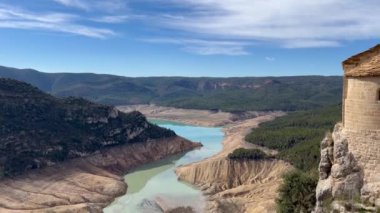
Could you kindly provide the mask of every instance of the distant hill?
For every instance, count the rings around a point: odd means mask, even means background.
[[[129,143],[144,142],[151,139],[165,138],[175,136],[174,132],[157,126],[148,122],[140,112],[124,113],[120,112],[113,107],[93,103],[80,98],[68,98],[60,99],[47,94],[28,84],[14,80],[0,78],[0,177],[16,175],[30,169],[44,167],[68,159],[85,156],[106,147]],[[48,77],[41,73],[41,80],[38,72],[31,71],[29,77],[40,83],[49,81]]]
[[[0,76],[25,81],[55,96],[76,96],[85,98],[95,102],[116,105],[141,104],[153,104],[183,108],[202,109],[218,109],[226,111],[269,110],[284,110],[289,111],[310,109],[328,105],[341,103],[342,77],[338,76],[327,77],[317,76],[273,77],[214,78],[202,77],[197,78],[179,77],[151,77],[133,78],[110,75],[105,75],[86,73],[45,73],[30,69],[19,69],[0,67]]]

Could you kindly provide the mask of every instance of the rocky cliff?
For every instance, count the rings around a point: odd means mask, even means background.
[[[353,154],[354,150],[350,150],[349,143],[361,144],[361,139],[350,137],[350,133],[345,130],[341,124],[337,124],[334,129],[332,135],[327,135],[321,144],[321,159],[319,167],[320,179],[317,188],[317,198],[316,213],[329,212],[380,212],[380,194],[377,188],[379,182],[374,182],[368,178],[368,172],[374,173],[377,171],[366,171],[362,164],[361,160],[358,156]],[[375,137],[366,137],[368,141],[376,142],[379,139]],[[376,173],[377,178],[380,174]]]
[[[12,176],[21,174],[28,170],[48,166],[70,159],[87,156],[106,147],[142,142],[156,139],[174,137],[175,133],[173,131],[161,128],[148,122],[140,112],[123,113],[109,106],[92,103],[84,99],[72,98],[59,99],[47,94],[28,84],[13,80],[0,78],[0,176]]]

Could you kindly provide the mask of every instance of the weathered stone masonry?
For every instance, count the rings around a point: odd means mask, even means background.
[[[380,44],[373,48],[350,58],[343,62],[343,67],[345,72],[344,79],[343,102],[343,123],[336,125],[332,136],[326,136],[321,145],[321,161],[319,166],[320,178],[317,188],[317,203],[315,212],[355,212],[364,210],[372,212],[379,211],[380,207]]]
[[[354,156],[363,170],[364,174],[364,185],[370,185],[372,190],[378,193],[380,190],[380,106],[380,45],[379,45],[367,51],[354,56],[343,62],[343,65],[345,73],[343,103],[343,124],[347,137],[349,150]]]

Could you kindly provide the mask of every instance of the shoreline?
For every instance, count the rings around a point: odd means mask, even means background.
[[[224,137],[222,143],[222,150],[216,154],[200,161],[180,166],[176,168],[176,173],[179,180],[189,183],[201,190],[206,198],[206,207],[205,212],[215,213],[222,212],[237,212],[258,213],[266,212],[268,213],[276,211],[276,205],[275,201],[278,194],[277,190],[282,182],[282,175],[294,168],[288,163],[279,159],[252,161],[248,160],[234,161],[227,158],[228,154],[237,148],[256,148],[273,155],[277,154],[277,150],[273,150],[245,142],[245,136],[250,132],[252,128],[257,128],[260,123],[270,121],[287,113],[279,111],[273,112],[248,112],[237,116],[231,113],[196,110],[177,109],[169,107],[157,107],[150,105],[138,106],[129,106],[123,109],[136,110],[142,109],[142,113],[150,119],[156,119],[176,122],[188,125],[193,125],[209,127],[220,127],[224,133]],[[201,116],[206,116],[206,120],[203,118],[202,122],[196,119]],[[207,115],[213,115],[208,118]]]
[[[175,137],[140,143],[130,144],[115,147],[111,147],[83,158],[74,159],[58,164],[38,170],[34,170],[27,173],[16,178],[6,178],[0,181],[0,212],[8,213],[31,212],[39,213],[46,212],[103,212],[103,208],[109,205],[118,197],[126,193],[127,187],[123,177],[125,173],[138,166],[159,160],[197,148],[201,144],[192,142],[177,136]]]
[[[151,105],[126,105],[124,106],[117,106],[117,109],[124,112],[138,111],[145,115],[148,119],[155,119],[167,121],[177,122],[183,124],[196,126],[209,127],[219,127],[223,128],[229,125],[234,124],[249,119],[255,118],[272,114],[279,114],[283,115],[285,113],[281,111],[272,111],[268,112],[258,111],[251,111],[235,113],[226,112],[210,110],[184,109]]]
[[[177,139],[158,143],[147,142],[140,144],[134,144],[130,146],[113,147],[80,159],[75,159],[43,169],[30,172],[13,180],[8,178],[0,181],[0,193],[6,196],[0,196],[0,212],[44,212],[48,211],[59,212],[73,211],[78,212],[101,212],[104,207],[109,205],[118,197],[126,193],[127,185],[121,177],[127,172],[136,167],[196,148],[200,145],[177,136]],[[250,112],[245,119],[239,120],[230,113],[177,109],[172,108],[160,116],[151,116],[147,114],[147,118],[171,121],[188,125],[221,128],[224,133],[222,144],[222,150],[215,155],[197,162],[181,166],[176,169],[194,167],[201,164],[217,162],[226,158],[226,156],[236,148],[241,147],[252,148],[253,145],[245,142],[244,137],[253,128],[264,122],[286,114],[282,112]],[[192,183],[192,185],[196,186],[205,194],[208,199],[212,199],[213,195],[206,192],[211,188]],[[147,155],[139,155],[139,153],[148,153],[150,152],[160,153],[160,155],[155,154]],[[174,116],[165,117],[169,112],[174,112]],[[201,122],[196,120],[200,116],[204,118]],[[211,118],[203,117],[212,113]],[[258,147],[267,152],[264,148]],[[177,173],[178,178],[182,179]],[[221,123],[225,124],[221,127]]]
[[[227,155],[237,148],[256,148],[273,155],[277,154],[277,151],[245,142],[245,136],[250,132],[252,128],[257,128],[261,123],[273,120],[278,117],[285,115],[286,112],[276,112],[266,112],[252,118],[232,121],[231,119],[224,120],[225,125],[221,126],[216,126],[221,120],[215,116],[218,119],[210,119],[207,123],[203,122],[205,127],[217,127],[222,128],[224,135],[222,143],[222,149],[216,154],[200,161],[180,166],[176,168],[176,173],[179,180],[189,183],[201,190],[207,200],[205,211],[213,213],[222,212],[247,212],[251,213],[262,212],[271,212],[275,211],[275,200],[277,197],[277,190],[282,181],[282,174],[294,168],[290,164],[281,160],[245,161],[237,162],[233,162],[227,159]],[[188,111],[181,109],[181,118],[175,117],[176,118],[155,115],[145,114],[149,119],[155,119],[176,122],[187,125],[203,126],[198,122],[193,120],[193,110]],[[235,176],[222,171],[231,171],[235,169]],[[172,107],[169,111],[173,111]],[[232,185],[227,183],[233,183]]]

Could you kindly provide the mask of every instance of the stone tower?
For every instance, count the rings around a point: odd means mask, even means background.
[[[327,135],[321,144],[321,160],[319,166],[319,175],[320,177],[317,188],[317,203],[315,212],[329,212],[328,209],[333,209],[339,212],[356,212],[362,209],[371,212],[379,212],[380,206],[380,45],[378,45],[362,53],[356,55],[343,62],[344,74],[343,103],[343,123],[338,123],[335,128],[331,136]]]
[[[345,72],[344,77],[343,106],[343,124],[346,129],[355,131],[362,130],[380,130],[380,45],[378,45],[373,48],[350,58],[343,62],[343,67]]]
[[[343,62],[343,66],[345,73],[344,80],[343,103],[343,126],[347,136],[349,150],[362,168],[364,173],[364,184],[372,190],[380,191],[380,44]]]

